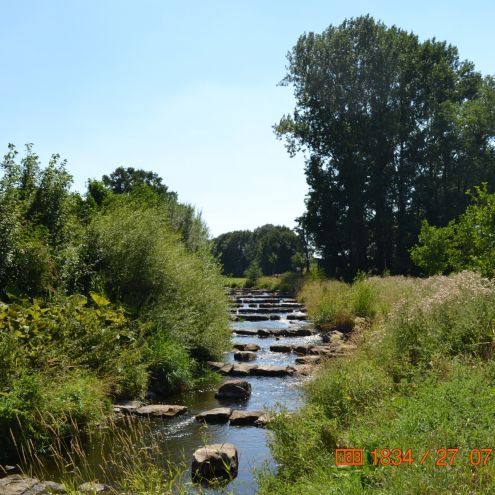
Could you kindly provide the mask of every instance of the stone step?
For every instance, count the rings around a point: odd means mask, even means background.
[[[239,319],[235,321],[258,321],[279,320],[281,319],[280,315],[272,314],[246,314],[242,315],[238,315],[236,316],[232,315],[237,318]]]

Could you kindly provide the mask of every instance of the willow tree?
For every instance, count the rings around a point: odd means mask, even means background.
[[[412,269],[408,251],[416,240],[422,219],[427,219],[432,225],[444,225],[466,208],[465,190],[484,181],[494,183],[494,152],[492,140],[495,126],[493,79],[481,77],[470,62],[460,60],[456,47],[432,39],[422,42],[413,34],[394,27],[390,28],[366,16],[346,21],[339,26],[331,26],[321,34],[311,32],[301,36],[288,55],[288,72],[281,84],[293,86],[296,102],[294,113],[283,117],[275,127],[277,134],[285,137],[289,153],[304,152],[306,157],[305,171],[309,190],[301,223],[321,255],[328,274],[349,278],[362,271],[406,273]]]

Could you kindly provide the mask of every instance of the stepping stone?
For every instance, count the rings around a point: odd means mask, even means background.
[[[259,350],[260,350],[260,346],[256,345],[258,344],[246,343],[248,344],[234,344],[234,349],[236,349],[240,351],[250,351],[255,352]]]
[[[114,412],[126,414],[129,414],[134,412],[144,404],[140,401],[135,400],[133,401],[126,401],[115,403],[114,402],[113,409],[114,407]]]
[[[189,409],[185,406],[175,405],[161,405],[157,404],[155,405],[149,405],[138,408],[135,412],[138,416],[159,417],[166,417],[170,418],[184,413]]]
[[[228,421],[232,412],[231,408],[221,407],[217,408],[203,412],[195,416],[196,421],[202,421],[208,423],[224,423]]]
[[[257,330],[251,329],[234,329],[233,332],[239,335],[244,335],[253,336],[257,335]]]
[[[308,354],[311,349],[315,347],[315,346],[311,344],[306,344],[308,345],[298,345],[294,347],[294,352],[301,355],[305,355]]]
[[[237,364],[237,363],[233,365],[231,370],[226,374],[241,376],[246,376],[252,374],[252,370],[254,370],[258,366],[254,364]]]
[[[261,417],[265,414],[263,411],[253,411],[237,410],[233,410],[229,420],[231,425],[236,426],[254,426],[256,422]]]
[[[251,394],[251,385],[247,381],[243,380],[231,380],[222,384],[219,388],[215,395],[216,399],[232,399],[245,400],[249,398]]]
[[[288,329],[285,334],[285,336],[290,337],[294,337],[309,336],[313,335],[313,332],[309,329],[301,328],[297,328],[295,329]]]
[[[193,455],[191,470],[192,480],[195,482],[203,482],[214,481],[224,479],[229,480],[233,479],[237,476],[238,468],[238,455],[237,450],[234,445],[227,443],[215,444],[207,445],[196,450]]]
[[[302,321],[307,320],[307,315],[305,314],[288,314],[287,316],[287,320],[293,320]]]
[[[219,369],[219,372],[224,375],[226,375],[230,374],[234,366],[234,365],[230,363],[226,363],[223,367]]]
[[[295,359],[296,364],[309,365],[313,365],[320,364],[321,362],[321,356],[314,356],[307,355]]]
[[[257,356],[255,352],[249,351],[236,351],[234,354],[234,360],[239,361],[251,361],[255,360]]]
[[[270,351],[274,352],[291,353],[293,349],[293,346],[291,345],[274,345],[270,346]]]
[[[250,374],[254,376],[286,376],[294,374],[294,369],[288,366],[268,365],[258,365],[256,368],[251,370]]]
[[[216,371],[218,371],[225,366],[225,363],[221,362],[207,361],[207,365],[212,369]]]

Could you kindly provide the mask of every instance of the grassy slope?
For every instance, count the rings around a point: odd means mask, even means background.
[[[311,315],[320,326],[330,328],[333,323],[340,325],[357,314],[370,320],[372,325],[362,325],[353,338],[359,343],[359,351],[350,357],[327,363],[306,386],[307,406],[294,416],[282,416],[272,425],[275,433],[272,449],[281,466],[276,476],[262,475],[260,485],[261,494],[406,493],[491,493],[495,470],[495,453],[484,466],[470,466],[469,450],[493,447],[495,406],[495,366],[493,362],[495,307],[495,285],[472,274],[463,273],[450,277],[435,277],[425,280],[394,277],[359,281],[352,287],[336,282],[308,282],[300,294],[307,305]],[[370,452],[375,449],[412,449],[413,463],[399,466],[374,466]],[[363,448],[368,455],[364,467],[336,468],[335,463],[335,447]],[[460,448],[452,466],[434,466],[434,459],[438,448]],[[419,461],[428,448],[431,454],[422,466]]]

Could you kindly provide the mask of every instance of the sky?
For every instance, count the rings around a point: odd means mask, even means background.
[[[201,210],[213,236],[232,230],[249,229],[268,223],[293,227],[295,218],[303,213],[306,190],[303,155],[290,158],[271,126],[295,107],[291,88],[278,86],[285,73],[286,55],[303,32],[321,31],[348,18],[368,14],[382,21],[414,32],[423,39],[435,37],[458,46],[461,58],[471,59],[483,74],[495,74],[495,28],[495,2],[481,0],[417,1],[251,0],[174,0],[0,0],[0,145],[5,152],[9,142],[21,149],[30,142],[45,164],[53,152],[68,160],[68,169],[74,178],[74,189],[84,193],[87,178],[100,178],[120,165],[156,171],[183,202],[191,203]]]

